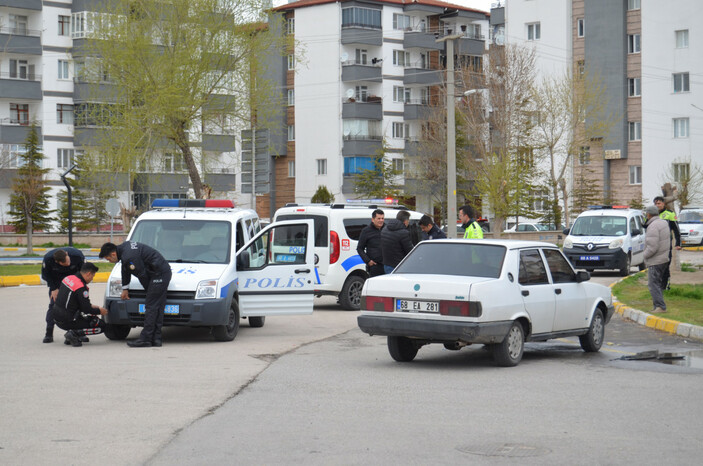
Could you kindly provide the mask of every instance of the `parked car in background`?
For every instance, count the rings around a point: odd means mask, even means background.
[[[688,206],[681,209],[678,217],[678,221],[682,244],[684,246],[699,246],[703,245],[703,207],[688,207]]]
[[[563,224],[560,229],[556,229],[554,225],[550,225],[545,223],[519,223],[505,230],[504,229],[504,233],[517,232],[529,232],[550,231],[554,231],[558,230],[560,231],[564,229]]]
[[[362,292],[361,309],[358,324],[362,331],[371,335],[386,336],[389,353],[394,360],[401,362],[413,361],[422,345],[438,343],[453,351],[477,342],[488,346],[499,366],[516,366],[522,359],[525,341],[540,341],[569,336],[578,336],[583,349],[588,352],[598,351],[603,343],[605,326],[613,314],[612,296],[609,287],[588,282],[590,275],[585,271],[576,272],[556,245],[541,242],[506,240],[447,240],[420,242],[391,274],[372,278],[366,281]]]

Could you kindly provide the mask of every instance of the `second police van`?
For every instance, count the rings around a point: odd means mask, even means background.
[[[235,208],[231,200],[192,200],[156,199],[151,209],[137,218],[126,240],[145,244],[158,250],[171,265],[172,278],[168,288],[163,326],[209,327],[215,340],[232,341],[237,334],[241,318],[247,318],[251,327],[263,327],[267,315],[312,314],[315,281],[312,220],[302,219],[272,224],[261,230],[258,215],[252,210]],[[125,339],[133,327],[143,326],[145,292],[138,280],[133,279],[130,284],[130,300],[121,300],[121,264],[117,263],[109,277],[105,297],[107,337],[114,340]]]
[[[372,212],[377,208],[384,211],[385,220],[395,219],[398,211],[407,209],[390,200],[381,199],[366,201],[349,201],[330,205],[316,204],[305,205],[289,204],[277,210],[274,217],[274,222],[307,219],[315,220],[315,294],[319,296],[324,295],[338,296],[339,302],[342,307],[349,310],[359,310],[361,291],[368,276],[365,264],[356,250],[359,237],[363,228],[370,224]],[[422,214],[410,210],[411,224],[419,222]]]

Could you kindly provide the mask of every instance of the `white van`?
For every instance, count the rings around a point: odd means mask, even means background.
[[[703,207],[685,206],[680,212],[678,218],[678,224],[681,236],[681,240],[682,246],[703,246]]]
[[[349,310],[359,310],[361,291],[368,276],[365,264],[356,250],[359,237],[363,228],[370,224],[372,212],[377,208],[383,210],[386,221],[395,218],[399,210],[407,210],[402,205],[364,202],[359,203],[333,204],[329,205],[315,204],[307,205],[289,204],[277,210],[274,217],[274,223],[284,220],[313,219],[315,224],[315,271],[316,275],[315,296],[332,295],[337,296],[342,307]],[[423,214],[409,210],[411,217],[411,224],[419,222]]]
[[[157,249],[171,265],[172,277],[168,289],[164,320],[164,326],[210,327],[216,341],[232,341],[237,334],[241,318],[247,318],[251,327],[263,327],[267,315],[312,314],[314,280],[313,221],[302,219],[270,225],[261,231],[256,211],[236,208],[230,200],[185,200],[157,199],[152,205],[152,210],[140,215],[134,224],[126,241],[139,242]],[[121,266],[118,262],[109,277],[105,297],[107,337],[114,340],[125,339],[133,327],[143,326],[146,293],[137,279],[130,281],[130,300],[121,300]]]
[[[628,208],[627,206],[592,206],[578,216],[571,228],[564,230],[565,237],[563,251],[575,268],[584,269],[590,272],[597,269],[614,269],[619,271],[621,276],[629,275],[631,266],[637,265],[640,270],[644,270],[645,222],[642,211]]]

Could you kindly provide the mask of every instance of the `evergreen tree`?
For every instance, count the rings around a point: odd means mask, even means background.
[[[18,156],[18,169],[15,177],[12,182],[12,192],[9,203],[10,209],[9,214],[13,219],[9,223],[15,227],[15,232],[27,234],[27,253],[32,254],[32,235],[34,230],[48,230],[52,221],[49,205],[49,189],[45,176],[50,170],[41,167],[44,156],[40,149],[36,126],[32,123],[25,145],[25,152]]]
[[[399,183],[399,179],[403,174],[400,170],[396,170],[393,166],[392,161],[385,157],[386,147],[385,140],[382,147],[374,158],[373,168],[369,169],[364,169],[360,172],[354,175],[355,187],[355,192],[363,197],[370,198],[398,198],[402,192],[402,187]]]
[[[326,186],[320,185],[314,195],[312,196],[311,201],[312,203],[329,204],[334,202],[334,194],[332,194]]]
[[[594,170],[590,169],[587,165],[583,165],[577,172],[572,193],[573,202],[572,211],[574,219],[580,213],[588,209],[588,206],[603,204],[602,194],[597,184],[592,181],[595,179]]]

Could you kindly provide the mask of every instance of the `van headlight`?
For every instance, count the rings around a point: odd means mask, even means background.
[[[212,299],[216,297],[217,280],[207,280],[199,282],[196,290],[195,299]]]
[[[107,295],[111,298],[117,298],[121,297],[122,289],[121,278],[112,278],[109,282]]]
[[[617,249],[622,247],[624,243],[624,240],[621,238],[617,239],[616,239],[610,242],[609,247],[609,249]]]
[[[567,249],[569,249],[573,248],[573,240],[569,237],[567,237],[564,242],[563,247]]]

